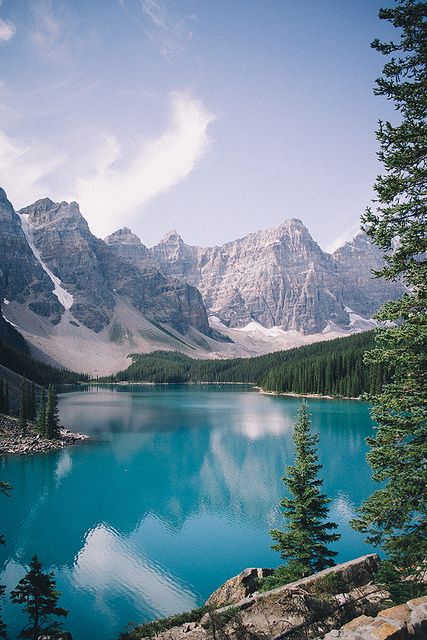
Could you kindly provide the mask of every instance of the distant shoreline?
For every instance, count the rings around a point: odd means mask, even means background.
[[[317,399],[340,400],[349,400],[368,401],[363,397],[337,396],[305,393],[285,392],[279,392],[266,390],[258,386],[254,383],[250,382],[220,381],[195,381],[173,382],[132,381],[105,382],[103,381],[91,381],[79,383],[85,385],[109,385],[128,386],[132,385],[151,386],[160,385],[164,386],[173,385],[242,385],[251,386],[260,393],[264,395],[308,398]]]
[[[307,393],[301,394],[293,392],[282,392],[268,391],[263,389],[259,387],[255,387],[261,394],[266,395],[279,396],[308,398],[317,399],[340,400],[351,400],[366,401],[366,399],[359,397],[342,396],[338,396],[315,394],[311,394]]]

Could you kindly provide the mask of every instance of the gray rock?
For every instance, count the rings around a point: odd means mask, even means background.
[[[351,242],[347,242],[333,253],[332,257],[336,264],[343,296],[346,305],[356,313],[367,318],[371,317],[385,301],[396,299],[403,294],[405,289],[402,283],[389,281],[382,278],[374,278],[371,272],[380,270],[384,265],[383,255],[381,250],[374,244],[364,232],[359,232]]]
[[[50,279],[38,262],[28,244],[19,219],[6,195],[5,191],[0,188],[0,303],[4,299],[27,303],[30,308],[40,315],[49,318],[53,323],[57,323],[61,318],[62,308],[57,299],[52,293],[53,287]]]
[[[164,275],[157,269],[145,264],[139,268],[124,259],[112,249],[114,242],[110,245],[95,237],[90,231],[86,221],[81,214],[77,202],[56,203],[44,198],[21,210],[20,214],[26,214],[32,226],[34,243],[44,262],[55,275],[60,278],[62,285],[75,299],[70,311],[78,321],[98,333],[110,323],[116,302],[116,296],[121,295],[130,300],[135,307],[150,319],[169,325],[184,334],[192,326],[210,336],[210,331],[206,311],[200,293],[192,286]],[[129,229],[119,234],[123,245],[144,247],[135,237],[130,240]]]
[[[402,285],[373,279],[371,270],[381,268],[382,262],[381,251],[371,243],[364,233],[358,234],[352,243],[347,243],[331,256],[320,249],[300,220],[291,219],[272,229],[253,233],[243,238],[220,246],[204,248],[186,245],[180,235],[174,230],[168,233],[159,244],[148,250],[128,228],[121,229],[105,239],[115,253],[138,268],[156,267],[166,274],[197,287],[210,314],[216,315],[225,325],[235,327],[244,326],[254,320],[266,327],[279,326],[286,330],[295,330],[307,334],[321,332],[330,322],[346,327],[350,321],[347,308],[368,319],[384,301],[398,297],[402,291]]]
[[[217,607],[235,603],[252,594],[258,590],[259,586],[259,580],[273,574],[274,570],[262,568],[248,568],[236,576],[228,580],[215,591],[208,599],[205,604],[209,606]]]

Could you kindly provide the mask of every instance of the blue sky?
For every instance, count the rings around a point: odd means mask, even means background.
[[[385,60],[368,46],[374,37],[395,37],[390,27],[377,19],[378,8],[392,3],[373,0],[37,0],[0,0],[0,182],[17,208],[47,195],[55,200],[77,200],[94,233],[102,237],[123,225],[130,226],[148,246],[157,242],[171,228],[177,229],[188,243],[203,245],[221,244],[261,228],[271,227],[292,216],[302,219],[319,245],[329,250],[357,231],[360,215],[373,196],[372,183],[380,168],[376,158],[375,128],[378,118],[394,118],[391,104],[373,95],[372,88]]]

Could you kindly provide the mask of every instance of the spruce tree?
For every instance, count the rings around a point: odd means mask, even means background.
[[[57,439],[60,437],[59,428],[59,424],[58,405],[57,396],[54,388],[51,383],[48,388],[47,406],[46,415],[46,437],[49,439]]]
[[[21,378],[20,393],[20,403],[18,417],[18,422],[21,433],[25,434],[27,430],[28,406],[28,387],[26,379],[23,377]]]
[[[47,433],[47,428],[46,405],[46,395],[45,390],[46,389],[42,388],[41,396],[40,399],[39,412],[37,420],[36,428],[38,432],[41,436],[46,437]]]
[[[287,468],[283,481],[292,495],[291,498],[283,498],[280,503],[283,508],[286,523],[284,531],[277,529],[271,530],[271,537],[277,542],[271,548],[280,552],[281,558],[287,561],[286,566],[280,568],[281,577],[289,581],[295,580],[312,574],[334,565],[333,557],[337,554],[328,546],[340,538],[340,534],[331,532],[338,527],[335,523],[326,521],[330,499],[320,491],[323,481],[317,476],[322,467],[318,462],[317,452],[318,434],[310,434],[310,417],[307,403],[303,402],[300,406],[297,421],[294,427],[293,438],[295,450],[295,464]]]
[[[29,384],[28,391],[28,417],[30,421],[34,422],[36,419],[36,399],[35,384],[33,381],[30,386]]]
[[[5,413],[5,394],[4,383],[3,378],[0,378],[0,413],[3,414]]]
[[[8,380],[6,380],[6,382],[4,390],[4,414],[9,416],[10,412],[9,395],[9,387]]]
[[[23,605],[24,610],[28,617],[29,621],[28,625],[20,632],[19,637],[33,640],[37,640],[41,634],[56,633],[60,628],[59,622],[50,622],[51,616],[67,616],[68,611],[57,606],[57,604],[60,594],[56,589],[56,585],[53,572],[47,573],[43,573],[41,563],[36,555],[34,555],[30,564],[29,570],[10,594],[10,600],[15,604]]]
[[[397,301],[386,304],[377,316],[381,320],[397,324],[378,330],[375,349],[367,354],[367,361],[376,365],[389,365],[393,370],[392,382],[384,386],[373,400],[373,418],[376,424],[376,435],[369,440],[370,450],[368,457],[374,479],[383,485],[367,499],[360,509],[358,519],[353,522],[355,528],[368,534],[368,541],[382,547],[403,578],[412,574],[409,584],[416,584],[416,577],[421,577],[427,557],[427,298],[427,135],[427,3],[419,0],[405,0],[393,8],[381,10],[379,16],[399,30],[400,40],[383,43],[376,39],[372,44],[373,48],[390,58],[384,67],[382,76],[378,79],[375,93],[393,101],[399,116],[396,124],[381,121],[376,135],[380,145],[379,158],[384,166],[384,173],[377,178],[375,188],[378,198],[375,211],[368,209],[363,219],[367,232],[376,244],[386,252],[384,269],[377,274],[392,280],[400,277],[408,287],[408,292]]]

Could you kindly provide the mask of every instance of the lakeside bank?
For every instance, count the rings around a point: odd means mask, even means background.
[[[0,455],[25,455],[50,452],[93,439],[89,435],[71,431],[63,427],[60,428],[60,439],[50,440],[43,437],[37,432],[34,423],[28,423],[26,432],[24,434],[19,427],[18,419],[10,416],[0,415]]]

